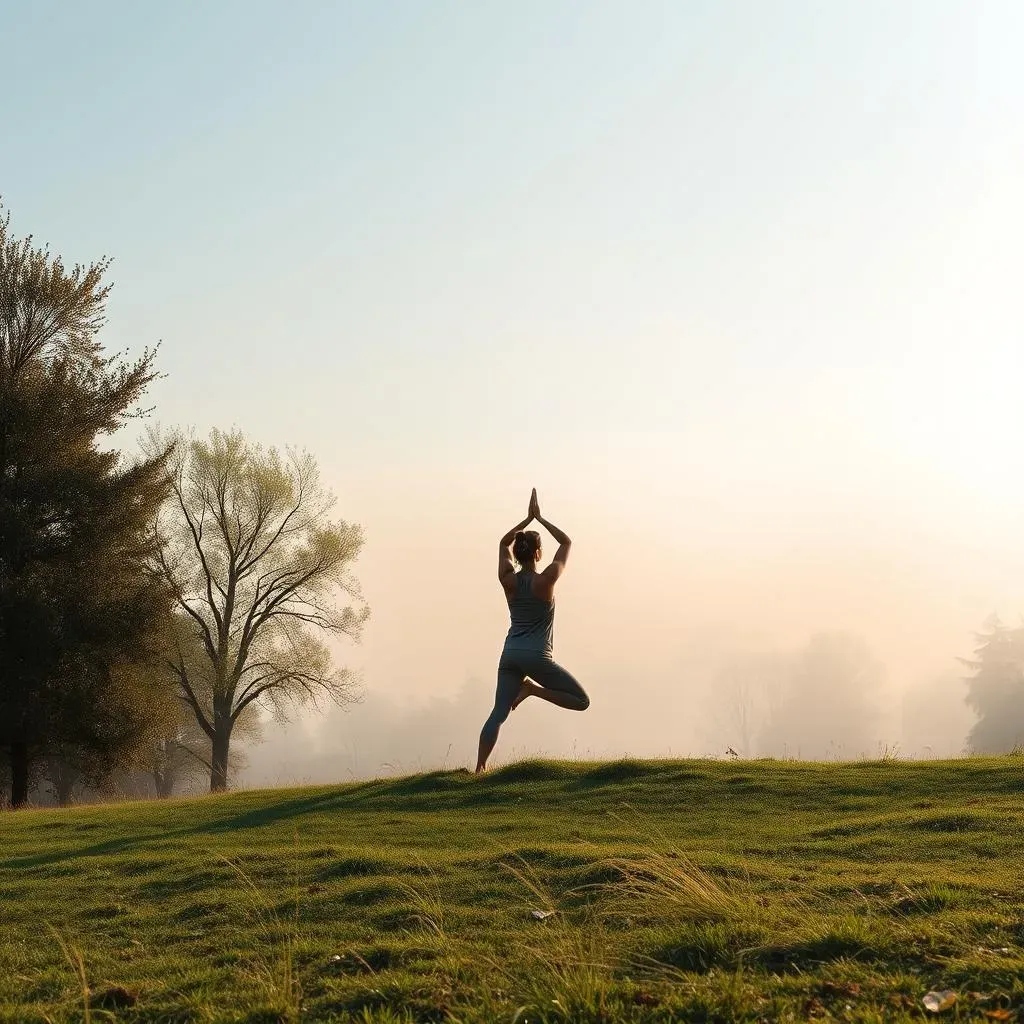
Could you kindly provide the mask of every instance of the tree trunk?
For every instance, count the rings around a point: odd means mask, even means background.
[[[16,741],[11,743],[10,752],[10,758],[12,774],[12,789],[11,806],[15,809],[25,806],[28,801],[29,768],[28,745],[22,741]]]
[[[74,787],[76,781],[76,775],[72,769],[66,765],[62,765],[61,769],[56,785],[56,794],[58,802],[60,806],[67,806],[71,803]]]
[[[212,741],[211,781],[210,788],[211,792],[224,792],[227,788],[228,759],[230,739],[230,722],[219,721],[215,728],[215,734]]]
[[[156,796],[160,799],[168,799],[173,793],[176,777],[175,772],[169,764],[165,766],[163,773],[155,770],[153,774],[155,784]]]

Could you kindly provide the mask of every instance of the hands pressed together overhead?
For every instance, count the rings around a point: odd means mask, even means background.
[[[566,534],[542,517],[537,496],[536,488],[532,488],[527,518],[515,526],[504,535],[500,542],[500,547],[503,549],[512,544],[516,533],[527,528],[531,522],[536,521],[542,525],[554,538],[561,545],[565,546],[560,555],[556,552],[556,559],[563,562],[568,552],[569,539]]]

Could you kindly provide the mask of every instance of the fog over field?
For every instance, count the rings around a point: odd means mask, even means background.
[[[740,473],[716,503],[697,480],[690,502],[684,490],[656,502],[678,514],[631,515],[631,502],[651,508],[642,480],[608,466],[607,489],[557,489],[553,479],[545,514],[572,534],[575,546],[557,598],[556,655],[587,687],[593,702],[586,714],[574,714],[529,701],[512,715],[502,734],[495,763],[522,756],[582,757],[719,755],[843,758],[898,752],[908,757],[957,756],[975,717],[964,703],[966,669],[955,659],[971,655],[973,635],[996,610],[1015,623],[1014,608],[1023,607],[1024,558],[1007,556],[1013,549],[1010,523],[996,524],[979,502],[944,507],[993,530],[986,538],[928,533],[928,509],[944,499],[940,485],[908,477],[904,495],[893,494],[876,508],[850,493],[843,509],[815,507],[815,487],[801,488],[798,499],[744,494]],[[477,735],[492,701],[496,661],[508,619],[493,562],[497,537],[519,515],[515,493],[505,486],[506,510],[474,500],[471,490],[445,496],[462,510],[449,521],[433,503],[429,473],[402,483],[409,510],[403,517],[362,515],[371,525],[359,572],[373,613],[363,645],[338,650],[339,662],[361,670],[365,700],[355,707],[299,716],[286,731],[267,730],[264,744],[249,749],[245,785],[352,778],[437,767],[472,766]],[[384,506],[398,506],[398,493],[373,496]]]
[[[3,200],[16,231],[53,241],[68,263],[114,255],[105,344],[112,352],[162,341],[150,401],[160,423],[206,433],[235,426],[256,443],[311,451],[344,519],[364,526],[366,543],[354,569],[372,613],[361,645],[336,645],[337,662],[361,675],[361,705],[295,710],[287,730],[268,723],[237,782],[250,786],[472,765],[509,614],[496,578],[496,541],[525,514],[531,487],[574,548],[557,596],[555,655],[586,687],[593,704],[582,715],[527,701],[504,726],[492,764],[517,757],[718,756],[836,757],[958,755],[975,718],[964,703],[963,665],[991,614],[1014,626],[1024,611],[1024,400],[1024,127],[1024,6],[1014,0],[557,2],[303,3],[301,17],[275,0],[139,5],[108,1],[101,9],[19,7],[10,31],[40,43],[12,48],[8,80],[39,82],[5,112]],[[39,76],[39,47],[63,76]]]

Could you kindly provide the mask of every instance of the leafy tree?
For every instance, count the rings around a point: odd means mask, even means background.
[[[183,629],[174,658],[169,659],[182,697],[211,743],[210,790],[225,790],[232,732],[244,714],[262,708],[282,717],[290,705],[326,697],[340,703],[354,699],[354,683],[348,670],[333,670],[329,651],[318,634],[358,640],[369,610],[334,604],[337,591],[359,601],[359,586],[348,570],[364,543],[360,526],[328,519],[335,498],[322,488],[313,456],[289,450],[285,456],[247,441],[241,433],[214,431],[206,441],[175,434],[171,495],[156,524],[160,541],[157,565],[174,595]],[[161,450],[162,440],[153,434],[153,452]]]
[[[169,595],[148,566],[155,554],[151,524],[168,490],[165,452],[126,465],[116,451],[101,450],[99,443],[139,412],[136,404],[154,377],[154,353],[147,350],[133,365],[104,355],[97,339],[110,286],[102,283],[109,261],[66,269],[61,260],[27,240],[10,237],[9,216],[0,218],[0,750],[9,764],[12,805],[26,802],[31,766],[51,752],[77,750],[84,770],[94,774],[109,770],[147,728],[151,703],[133,666],[154,654],[153,640],[168,612]]]
[[[210,769],[209,741],[193,715],[186,714],[150,746],[147,768],[153,783],[155,794],[158,798],[169,798],[180,786],[198,778]]]
[[[160,729],[149,742],[140,759],[140,766],[151,781],[155,795],[159,798],[166,798],[181,790],[189,788],[212,771],[212,742],[203,729],[190,705],[183,701],[177,679],[177,669],[181,647],[166,650],[158,670],[164,676],[160,686],[163,692],[169,691],[173,698],[173,708]],[[212,714],[212,691],[203,668],[204,652],[199,649],[188,663],[188,672],[194,692],[202,707]],[[260,735],[260,722],[255,705],[250,705],[237,721],[232,734],[235,739],[241,737],[251,742]],[[246,760],[233,749],[229,755],[228,770],[230,776],[244,768]],[[194,641],[194,634],[178,629],[178,642]]]
[[[965,701],[978,717],[968,736],[968,746],[974,753],[985,754],[1007,753],[1024,745],[1024,628],[1008,628],[994,616],[987,624],[987,631],[976,635],[977,644],[974,659],[960,659],[973,672],[966,681],[968,689]]]
[[[175,642],[181,639],[180,623],[169,613],[161,639],[158,656],[134,668],[145,675],[142,685],[150,702],[146,732],[139,735],[137,746],[110,771],[89,770],[89,752],[65,745],[47,755],[45,775],[53,797],[61,804],[69,803],[73,794],[86,799],[101,794],[129,795],[136,798],[152,796],[163,798],[189,787],[211,768],[210,743],[191,710],[180,701],[176,679],[168,665],[175,652]],[[239,765],[233,762],[232,768],[238,771]],[[250,721],[244,724],[252,731]]]

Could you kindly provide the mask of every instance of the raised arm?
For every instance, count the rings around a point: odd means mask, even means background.
[[[534,497],[531,503],[531,509],[534,513],[536,519],[552,536],[559,546],[550,565],[546,567],[541,576],[552,586],[564,571],[571,546],[571,540],[566,533],[541,516],[534,491]]]
[[[510,575],[514,575],[514,565],[509,548],[518,532],[526,528],[534,520],[531,514],[520,523],[513,527],[503,536],[499,542],[498,569],[498,577],[503,586]]]

